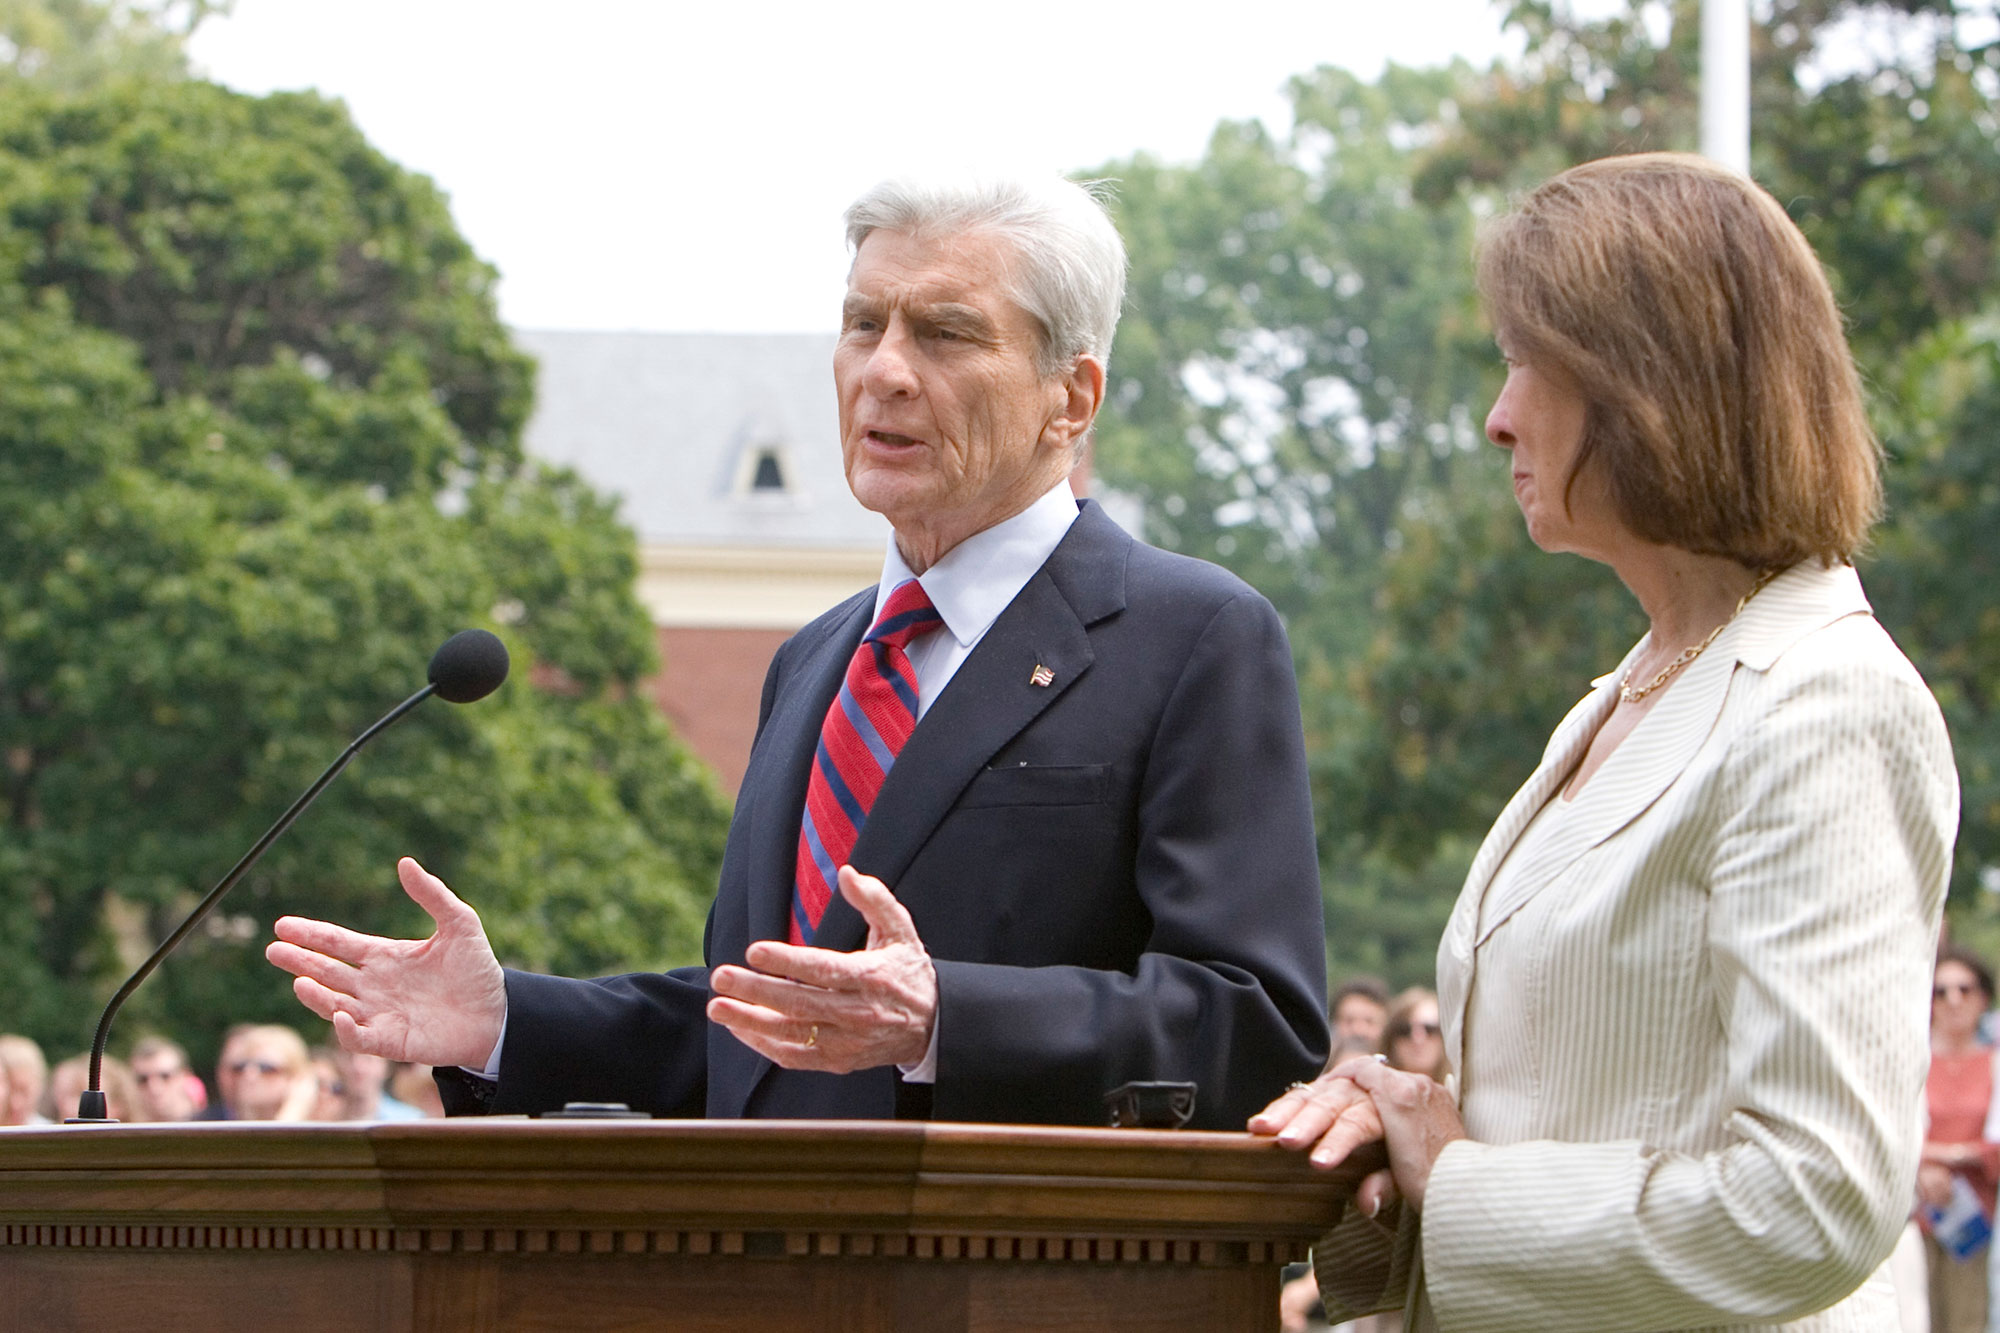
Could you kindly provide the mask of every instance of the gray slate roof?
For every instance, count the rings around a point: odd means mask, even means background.
[[[536,406],[524,436],[530,455],[573,467],[599,489],[622,497],[622,516],[648,544],[882,547],[888,532],[886,521],[859,506],[847,488],[840,459],[832,368],[833,334],[711,334],[516,330],[513,337],[540,362]],[[757,454],[775,448],[787,472],[788,493],[751,492],[744,484]]]

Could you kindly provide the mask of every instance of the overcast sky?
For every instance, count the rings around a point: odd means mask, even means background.
[[[1009,4],[950,5],[949,0],[875,0],[861,5],[774,0],[756,6],[632,0],[236,0],[235,11],[198,32],[192,56],[208,76],[247,92],[312,88],[345,101],[364,134],[394,161],[431,176],[449,196],[458,224],[480,255],[499,267],[501,315],[517,328],[814,331],[834,328],[846,260],[838,216],[849,199],[878,178],[924,164],[1076,170],[1143,149],[1172,161],[1197,158],[1218,119],[1260,117],[1282,127],[1286,77],[1328,63],[1372,78],[1386,61],[1435,65],[1458,53],[1482,62],[1504,49],[1495,0],[1246,0],[1186,7],[1141,0],[1015,0]]]

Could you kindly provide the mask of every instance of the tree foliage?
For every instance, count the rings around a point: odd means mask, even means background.
[[[185,42],[206,19],[229,10],[234,0],[155,0],[133,4],[126,0],[0,0],[0,88],[22,80],[45,87],[77,92],[122,77],[178,78],[188,74]]]
[[[229,1020],[301,1017],[261,949],[276,914],[301,911],[395,933],[427,928],[394,884],[395,857],[415,854],[485,910],[498,947],[518,964],[580,973],[693,960],[726,820],[720,798],[637,685],[657,667],[650,624],[633,596],[637,551],[609,504],[571,475],[526,463],[519,448],[533,371],[494,315],[491,272],[460,239],[437,191],[370,149],[338,105],[308,94],[247,98],[201,82],[129,79],[75,94],[24,83],[0,89],[0,1006],[0,1020],[61,1051],[80,1045],[113,983],[363,726],[418,686],[428,654],[450,631],[485,624],[509,640],[516,672],[496,698],[462,710],[434,701],[374,744],[133,1003],[127,1033],[153,1022],[204,1048]]]
[[[1328,67],[1293,80],[1290,131],[1224,123],[1197,164],[1171,167],[1141,156],[1098,169],[1123,181],[1118,216],[1133,251],[1132,297],[1115,356],[1100,455],[1106,479],[1141,496],[1154,538],[1232,566],[1274,598],[1290,623],[1306,706],[1333,965],[1427,978],[1439,929],[1481,833],[1535,762],[1554,723],[1644,627],[1634,604],[1605,569],[1531,548],[1480,423],[1499,382],[1498,362],[1470,286],[1477,222],[1563,166],[1611,153],[1696,146],[1699,65],[1697,0],[1646,0],[1592,21],[1540,0],[1508,6],[1527,53],[1489,68],[1389,69],[1372,83]],[[1863,571],[1884,620],[1937,687],[1952,726],[1968,795],[1954,910],[1975,912],[1980,868],[2000,864],[2000,727],[1993,722],[1992,561],[1978,538],[2000,515],[2000,442],[1994,439],[2000,226],[2000,29],[1991,0],[1768,0],[1753,40],[1753,172],[1791,211],[1826,262],[1846,311],[1889,457],[1890,516]]]

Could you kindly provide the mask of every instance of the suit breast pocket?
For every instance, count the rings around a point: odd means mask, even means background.
[[[1109,782],[1110,765],[1052,765],[1016,764],[985,769],[974,779],[958,803],[958,809],[1037,806],[1084,806],[1104,803]]]

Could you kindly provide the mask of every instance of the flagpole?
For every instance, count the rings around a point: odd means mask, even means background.
[[[1701,26],[1700,132],[1702,154],[1746,176],[1749,172],[1749,95],[1750,77],[1748,0],[1702,0]]]

